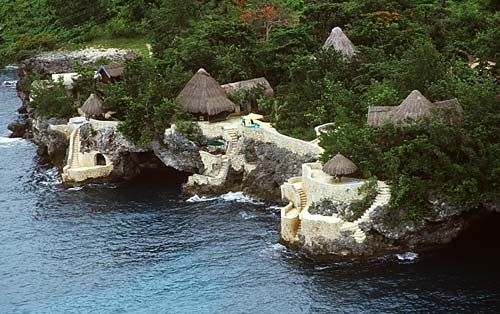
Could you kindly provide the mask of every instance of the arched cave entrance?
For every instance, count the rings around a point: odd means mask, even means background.
[[[498,235],[500,231],[500,213],[484,213],[481,215],[467,218],[469,224],[467,228],[452,242],[448,248],[443,251],[445,257],[449,258],[444,260],[459,260],[463,263],[474,265],[478,263],[484,263],[497,265],[500,261],[500,243]]]
[[[154,185],[155,187],[180,188],[187,180],[187,179],[192,173],[185,172],[177,170],[171,167],[166,166],[152,151],[147,152],[135,153],[130,153],[128,160],[129,164],[128,167],[133,168],[134,175],[132,180],[144,186],[149,186]]]
[[[105,166],[106,164],[106,160],[103,154],[99,153],[98,152],[95,156],[95,165],[98,166]]]

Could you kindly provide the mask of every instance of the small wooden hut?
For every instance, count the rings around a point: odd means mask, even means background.
[[[101,65],[99,68],[96,73],[96,74],[100,75],[101,79],[101,81],[106,83],[109,82],[114,82],[118,81],[121,77],[123,73],[125,67],[123,63],[113,63],[115,64]]]
[[[80,109],[80,110],[87,118],[102,116],[104,112],[103,111],[103,107],[102,109],[103,104],[102,100],[96,95],[95,94],[91,94]]]
[[[323,46],[324,49],[332,48],[339,52],[346,58],[350,58],[355,56],[357,52],[355,46],[350,40],[344,33],[340,27],[336,27],[332,29],[331,33],[325,42]]]
[[[216,80],[212,78],[208,72],[203,69],[199,69],[197,72],[185,86],[178,97],[183,109],[198,116],[200,120],[208,120],[212,117],[225,112],[235,112],[236,105],[230,100],[227,97],[224,90]]]
[[[336,155],[323,166],[323,171],[328,174],[338,177],[340,182],[342,176],[351,174],[357,171],[357,166],[350,160],[344,156],[339,153]]]
[[[463,113],[463,110],[457,99],[453,99],[432,103],[417,90],[413,90],[399,106],[376,106],[368,108],[368,124],[374,127],[380,127],[388,123],[399,123],[406,126],[409,122],[408,118],[414,121],[424,116],[436,116],[444,122],[455,123],[460,120]]]

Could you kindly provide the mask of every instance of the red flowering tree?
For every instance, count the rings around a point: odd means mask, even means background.
[[[284,6],[273,2],[262,2],[255,4],[252,0],[253,5],[248,4],[246,0],[240,0],[238,6],[239,9],[246,11],[240,15],[239,20],[241,22],[246,22],[253,25],[258,28],[263,30],[265,33],[265,41],[267,41],[273,28],[279,26],[289,25],[288,14]]]

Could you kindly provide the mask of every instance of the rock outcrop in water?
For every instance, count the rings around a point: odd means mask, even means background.
[[[302,155],[294,153],[284,148],[277,147],[274,143],[259,142],[251,138],[244,138],[242,152],[247,162],[255,163],[256,167],[249,173],[245,176],[241,178],[241,190],[247,193],[272,202],[281,201],[281,185],[289,178],[301,175],[301,167],[303,163],[316,161],[318,156],[313,153]]]

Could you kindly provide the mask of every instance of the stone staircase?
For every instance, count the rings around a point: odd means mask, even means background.
[[[227,133],[230,135],[232,144],[228,152],[226,152],[226,155],[232,155],[236,152],[236,148],[237,144],[239,138],[237,134],[237,130],[235,129],[227,129]]]
[[[377,196],[369,209],[367,209],[361,217],[357,219],[354,223],[359,224],[365,222],[369,219],[371,214],[377,207],[387,205],[390,199],[391,195],[390,188],[385,182],[379,181],[378,184],[379,194],[378,192]]]
[[[379,181],[378,184],[378,188],[379,192],[376,197],[370,208],[365,211],[362,216],[353,222],[346,222],[340,227],[340,231],[343,232],[349,231],[353,233],[354,238],[357,243],[361,243],[365,241],[366,237],[365,232],[360,229],[359,224],[368,221],[372,212],[377,208],[381,206],[387,205],[391,197],[390,188],[385,182]]]
[[[300,212],[305,208],[307,207],[307,196],[303,189],[302,190],[302,186],[296,188],[299,193],[301,204],[300,208],[298,208],[299,215],[300,217]],[[298,241],[298,237],[301,232],[301,219],[299,219],[296,234],[297,239]]]
[[[75,168],[79,166],[79,162],[80,142],[80,128],[76,128],[75,133],[73,138],[72,149],[70,168]]]
[[[231,144],[229,148],[230,149],[226,151],[225,155],[221,156],[221,165],[215,177],[220,178],[224,175],[224,171],[228,163],[231,156],[235,154],[236,150],[236,146],[238,141],[238,137],[236,129],[226,129],[231,139]]]
[[[301,202],[301,206],[299,212],[307,206],[307,196],[305,192],[303,191],[302,187],[296,189],[298,190]]]

